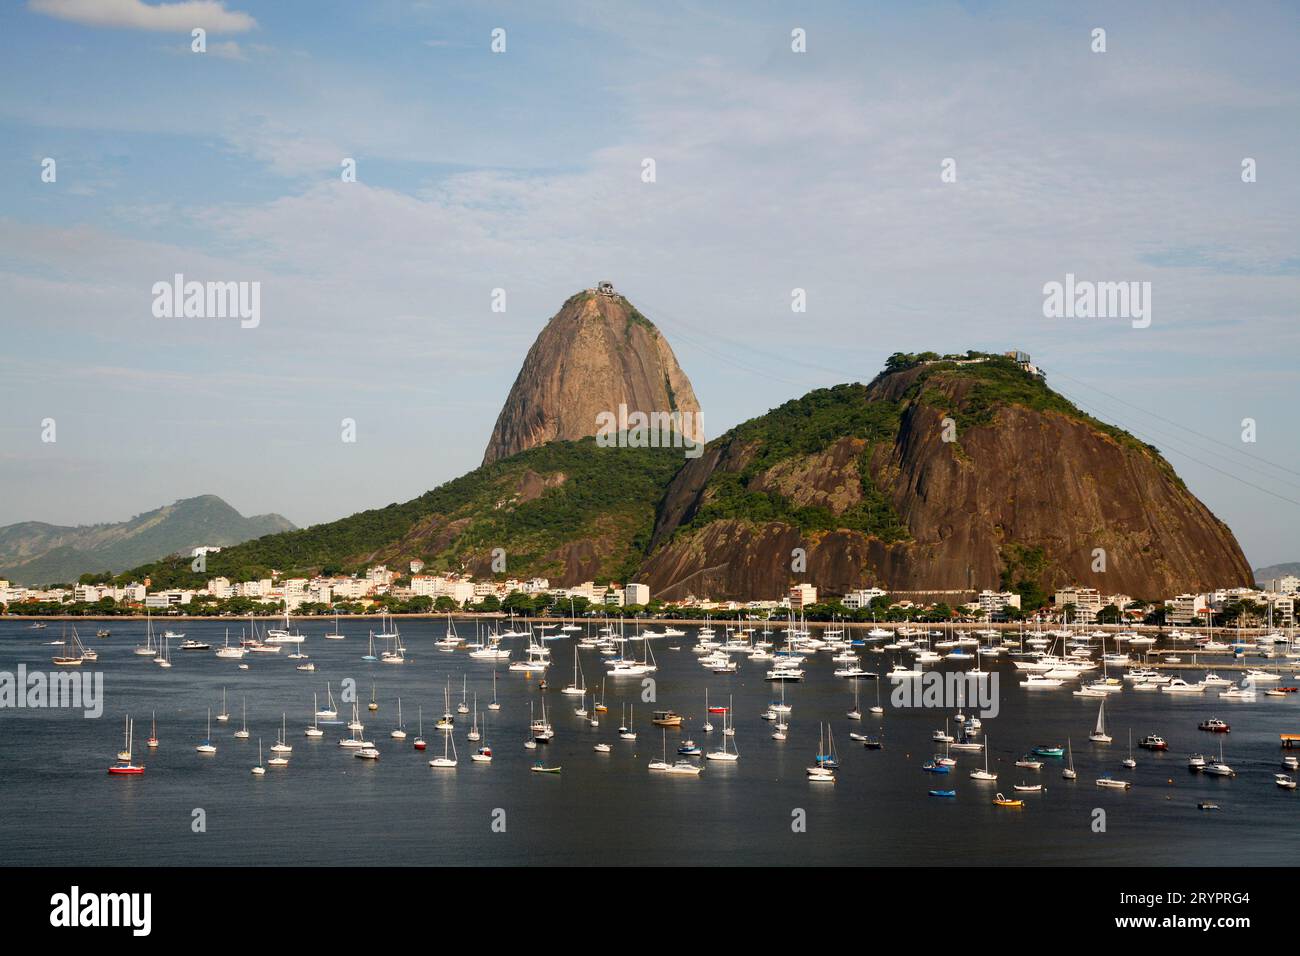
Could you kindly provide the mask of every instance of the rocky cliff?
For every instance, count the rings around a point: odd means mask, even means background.
[[[876,584],[894,592],[1000,588],[1027,582],[1045,591],[1073,583],[1137,597],[1158,598],[1189,590],[1250,583],[1251,571],[1231,531],[1192,495],[1158,452],[1123,432],[1090,418],[1010,361],[991,358],[977,363],[933,362],[895,369],[872,382],[813,393],[731,431],[676,475],[660,507],[649,558],[640,573],[654,594],[667,598],[692,593],[740,599],[771,597],[802,580],[831,593]],[[806,571],[795,572],[797,548],[805,551]]]
[[[683,431],[696,441],[703,440],[699,406],[691,385],[661,332],[621,295],[586,292],[571,297],[545,327],[531,347],[496,422],[484,456],[484,465],[553,440],[574,440],[597,434],[597,415],[606,412],[617,414],[622,403],[630,412],[691,412],[689,426]]]

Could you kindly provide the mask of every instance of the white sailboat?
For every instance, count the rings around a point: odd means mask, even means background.
[[[475,692],[472,713],[472,722],[471,727],[466,737],[470,741],[478,741],[481,735],[478,729],[477,718],[477,695]]]
[[[292,746],[287,744],[287,715],[282,711],[282,730],[279,739],[276,744],[272,746],[271,751],[276,754],[286,754],[292,752]]]
[[[230,718],[230,715],[226,709],[227,699],[225,686],[223,686],[222,701],[222,706],[221,710],[216,716],[216,720],[220,723],[228,722]]]
[[[721,749],[706,753],[706,759],[712,760],[733,762],[739,759],[739,753],[734,741],[734,729],[731,733],[727,732],[729,728],[729,720],[732,714],[732,707],[729,703],[728,709],[723,714],[723,732],[721,740]],[[731,750],[727,750],[729,741],[731,746]]]
[[[251,774],[260,776],[266,773],[265,767],[263,765],[262,738],[259,738],[259,750],[258,763],[251,770]]]
[[[332,696],[331,684],[327,681],[327,704],[326,708],[316,710],[315,716],[329,720],[337,718],[338,714],[334,700]]]
[[[997,781],[997,774],[989,772],[988,757],[990,746],[987,736],[984,741],[984,748],[985,762],[983,770],[976,770],[971,772],[969,776],[972,779],[984,781]]]
[[[241,729],[232,735],[238,739],[247,739],[249,735],[246,722],[246,694],[243,699],[242,710],[242,722]]]
[[[146,637],[146,644],[138,646],[133,651],[134,655],[153,657],[157,655],[154,646],[151,616],[147,612]]]
[[[572,683],[563,689],[562,693],[568,695],[585,695],[586,691],[585,686],[585,676],[581,673],[579,660],[578,649],[575,643],[574,652],[574,674]]]
[[[197,752],[206,755],[215,754],[217,750],[216,746],[212,744],[210,739],[211,731],[211,709],[208,707],[207,716],[207,735],[202,743],[195,748]]]
[[[1110,735],[1106,733],[1104,718],[1104,699],[1100,702],[1096,727],[1089,737],[1091,741],[1099,743],[1111,743],[1112,739]]]
[[[313,694],[313,711],[312,724],[305,729],[305,736],[312,738],[318,738],[323,737],[324,733],[318,726],[318,719],[316,715],[316,710],[318,701],[315,691]]]
[[[444,731],[444,754],[429,761],[429,767],[444,769],[453,768],[457,765],[457,757],[451,727],[447,727]]]
[[[407,736],[402,720],[401,703],[400,695],[397,699],[397,727],[391,731],[390,736],[392,739],[405,740]]]
[[[1127,758],[1121,763],[1125,768],[1132,769],[1137,766],[1136,760],[1133,757],[1131,727],[1128,732],[1129,754]]]
[[[1072,741],[1067,737],[1067,746],[1068,762],[1067,767],[1063,769],[1062,774],[1063,779],[1072,780],[1077,778],[1077,774],[1073,766],[1072,753]]]
[[[500,706],[496,694],[496,680],[497,678],[496,671],[494,668],[493,673],[493,700],[488,706],[489,711],[500,711]]]

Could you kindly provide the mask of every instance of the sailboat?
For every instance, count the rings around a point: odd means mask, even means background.
[[[1073,766],[1072,755],[1072,741],[1067,737],[1067,745],[1068,763],[1067,767],[1062,770],[1062,778],[1069,780],[1077,779],[1077,774]]]
[[[339,631],[339,616],[336,612],[335,621],[335,628],[333,632],[324,635],[324,639],[329,640],[343,640],[346,636]]]
[[[374,650],[374,633],[372,629],[369,633],[369,637],[368,652],[362,656],[362,660],[373,662],[378,660]]]
[[[469,713],[470,709],[468,704],[467,681],[467,676],[463,675],[462,701],[457,706],[457,713],[463,715]]]
[[[147,740],[147,748],[154,749],[159,746],[159,740],[156,733],[156,711],[151,713],[151,732],[150,736]]]
[[[160,641],[158,656],[154,657],[154,662],[163,668],[172,668],[169,653],[168,632],[163,635]]]
[[[575,643],[574,652],[574,676],[571,684],[563,689],[562,693],[568,695],[585,695],[585,679],[580,670],[578,649]]]
[[[834,770],[831,765],[833,758],[829,759],[823,752],[823,725],[819,722],[819,744],[814,765],[805,769],[810,782],[835,782]]]
[[[1089,737],[1091,741],[1099,743],[1112,743],[1112,737],[1106,733],[1104,718],[1104,698],[1100,703],[1096,727]]]
[[[358,720],[357,704],[354,700],[352,719],[348,726],[353,735],[339,741],[339,746],[351,749],[358,749],[373,748],[372,742],[364,740],[362,733],[365,727]]]
[[[444,753],[442,757],[437,757],[429,761],[429,766],[436,768],[454,768],[457,764],[457,759],[454,742],[452,735],[451,727],[447,727],[444,731]]]
[[[334,700],[332,696],[331,684],[327,681],[327,708],[316,710],[316,717],[323,718],[329,720],[337,718],[338,714]]]
[[[265,767],[263,763],[262,740],[259,736],[259,750],[258,763],[250,770],[253,775],[263,776],[266,772]]]
[[[666,743],[666,730],[663,730],[663,759],[650,762],[647,767],[652,771],[663,772],[680,775],[699,775],[703,768],[686,760],[678,760],[670,764],[667,760]]]
[[[969,775],[971,779],[986,781],[996,781],[997,775],[989,771],[988,758],[990,747],[988,738],[986,737],[984,743],[984,748],[985,762],[983,770],[978,770],[972,771]]]
[[[208,707],[207,716],[207,735],[201,744],[195,748],[198,753],[205,754],[215,754],[217,750],[216,746],[210,743],[211,725],[211,709]]]
[[[141,765],[136,765],[131,762],[131,758],[133,739],[133,723],[128,715],[126,719],[126,749],[119,754],[119,762],[108,767],[108,773],[116,775],[138,775],[143,773],[145,768]],[[126,754],[125,758],[121,757],[124,752]]]
[[[146,638],[146,644],[138,646],[133,651],[134,655],[154,657],[156,653],[154,646],[151,616],[147,613]]]
[[[413,742],[413,747],[418,751],[423,751],[426,747],[426,742],[422,735],[422,704],[418,707],[417,730],[417,736]]]
[[[372,691],[371,698],[368,704],[368,710],[374,712],[378,710],[379,706],[377,703],[375,695],[375,685],[372,681]]]
[[[312,738],[318,738],[323,737],[324,733],[318,726],[318,719],[316,715],[316,711],[318,700],[315,691],[313,694],[313,709],[312,724],[304,730],[305,736]]]
[[[468,741],[477,741],[481,738],[477,723],[477,694],[474,694],[474,700],[472,722],[471,728],[467,734]]]
[[[737,761],[739,756],[734,740],[734,733],[727,733],[729,716],[730,718],[732,711],[730,705],[723,715],[723,732],[721,749],[708,752],[705,759],[724,761]],[[730,741],[732,750],[728,750],[728,741]]]
[[[494,668],[493,673],[493,701],[487,706],[490,711],[500,711],[500,706],[496,696],[496,671]]]
[[[117,754],[119,761],[129,762],[132,755],[131,720],[128,714],[124,720],[124,749]]]
[[[634,722],[634,705],[630,707],[631,715],[627,722],[620,729],[620,738],[627,740],[636,740],[637,734],[633,728]]]
[[[486,719],[485,722],[485,728],[481,745],[471,756],[472,761],[483,763],[491,762],[493,754],[491,749],[486,740]]]
[[[705,697],[705,721],[702,726],[702,730],[706,733],[711,733],[714,729],[713,725],[710,721],[708,715],[710,713],[708,703],[708,690],[706,686]]]
[[[247,739],[249,735],[246,722],[246,694],[243,699],[242,712],[242,723],[241,730],[235,732],[233,736],[238,739]]]
[[[1224,762],[1223,753],[1223,740],[1220,736],[1220,752],[1218,761],[1213,763],[1207,762],[1206,766],[1202,768],[1202,772],[1209,775],[1228,777],[1235,777],[1236,773],[1231,767]]]
[[[402,722],[401,705],[400,695],[397,699],[397,726],[390,734],[391,739],[405,740],[407,735]]]
[[[271,751],[276,754],[286,754],[292,752],[292,746],[287,744],[287,715],[282,711],[282,730],[278,742],[272,746]]]
[[[442,717],[436,725],[437,729],[443,730],[454,726],[454,716],[450,710],[449,695],[449,678],[444,691],[444,713]]]
[[[226,687],[223,685],[222,706],[221,710],[216,716],[216,720],[220,723],[229,722],[230,716],[226,708]]]
[[[876,693],[877,701],[875,705],[870,708],[870,714],[878,716],[883,715],[884,710],[880,703],[880,681],[876,680]]]
[[[853,683],[854,697],[854,701],[853,706],[846,716],[852,720],[862,720],[862,714],[859,707],[859,682],[855,680]],[[784,686],[784,682],[782,682],[782,689]]]
[[[1129,756],[1121,763],[1125,768],[1134,769],[1137,765],[1133,756],[1131,727],[1128,732],[1129,750]]]
[[[62,651],[51,659],[56,666],[80,666],[84,660],[94,659],[87,656],[87,651],[81,643],[74,627],[69,635],[66,623],[64,629],[64,638],[62,644]]]

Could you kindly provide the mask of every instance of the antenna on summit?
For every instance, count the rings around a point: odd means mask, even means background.
[[[610,297],[618,297],[612,282],[606,280],[598,281],[595,291],[598,294]]]

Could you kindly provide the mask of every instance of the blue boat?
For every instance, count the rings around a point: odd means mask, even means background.
[[[676,750],[679,755],[696,756],[700,755],[702,751],[700,747],[692,742],[688,742]]]
[[[929,796],[951,798],[955,798],[956,794],[956,790],[928,790]]]
[[[1064,757],[1064,749],[1058,746],[1054,747],[1044,746],[1038,746],[1033,749],[1033,754],[1038,756],[1059,757]]]
[[[940,774],[947,774],[951,771],[949,766],[937,764],[933,762],[927,762],[921,767],[926,772]]]

